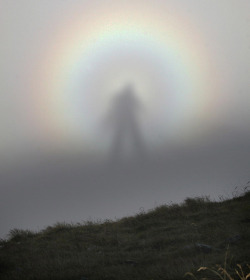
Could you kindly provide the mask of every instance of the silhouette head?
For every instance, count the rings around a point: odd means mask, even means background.
[[[123,92],[125,94],[129,96],[130,94],[130,96],[134,95],[134,88],[132,84],[127,84],[124,89]]]

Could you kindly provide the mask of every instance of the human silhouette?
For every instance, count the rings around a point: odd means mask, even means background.
[[[111,124],[112,135],[111,154],[112,159],[122,159],[126,154],[126,147],[132,152],[134,158],[142,158],[145,154],[145,149],[141,132],[138,119],[138,114],[141,108],[141,104],[135,94],[132,85],[127,85],[114,99],[112,105],[109,115],[109,124]]]

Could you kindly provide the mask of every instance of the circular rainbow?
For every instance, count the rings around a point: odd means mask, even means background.
[[[215,86],[211,81],[209,73],[211,69],[208,55],[202,41],[202,37],[187,19],[182,15],[167,13],[159,7],[149,4],[139,13],[134,6],[114,4],[112,8],[94,3],[88,7],[75,6],[72,12],[73,18],[65,19],[49,43],[47,49],[40,62],[39,71],[35,73],[34,84],[39,85],[39,90],[34,96],[37,105],[35,109],[38,125],[46,136],[52,141],[71,141],[80,143],[87,148],[91,145],[102,146],[98,132],[98,124],[108,111],[113,97],[126,82],[132,82],[135,86],[139,98],[145,107],[146,114],[144,126],[149,123],[157,135],[161,134],[161,139],[180,137],[184,138],[198,131],[211,116],[211,110],[215,105]],[[145,129],[146,138],[153,138],[149,141],[156,143],[152,131]]]

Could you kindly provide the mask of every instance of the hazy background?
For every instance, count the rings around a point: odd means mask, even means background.
[[[78,222],[89,219],[117,218],[138,212],[142,207],[146,210],[163,203],[179,202],[188,196],[209,195],[217,200],[220,195],[229,196],[235,186],[242,186],[250,180],[250,68],[250,1],[244,0],[121,1],[69,1],[65,0],[7,1],[1,0],[0,5],[0,54],[1,60],[0,79],[0,236],[5,236],[12,227],[37,230],[59,221]],[[127,94],[129,86],[132,95]]]

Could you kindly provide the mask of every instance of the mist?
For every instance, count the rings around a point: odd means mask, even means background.
[[[168,1],[75,1],[25,1],[4,1],[0,14],[2,43],[0,47],[1,62],[0,75],[0,126],[1,132],[0,155],[0,237],[5,237],[10,229],[17,228],[39,230],[57,222],[79,222],[90,220],[116,219],[166,203],[179,203],[187,197],[208,196],[217,200],[222,196],[230,197],[236,186],[244,187],[250,179],[250,97],[249,93],[250,55],[250,2],[246,0],[200,1],[196,0]]]

